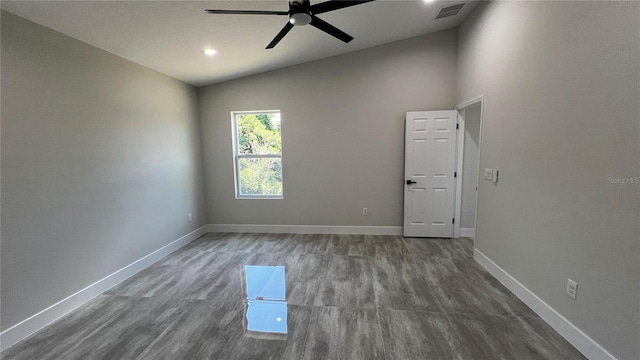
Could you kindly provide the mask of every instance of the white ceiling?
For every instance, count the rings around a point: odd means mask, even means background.
[[[288,11],[288,1],[237,1],[2,1],[1,5],[3,9],[107,51],[190,84],[199,86],[333,56],[457,26],[476,4],[470,1],[457,16],[434,20],[436,13],[442,6],[465,2],[464,0],[427,2],[421,1],[381,0],[322,14],[319,17],[353,36],[354,40],[346,44],[310,26],[295,27],[274,49],[264,50],[266,46],[285,24],[287,16],[231,15],[209,15],[203,9],[275,10]],[[216,49],[219,53],[212,57],[205,56],[201,51],[208,47]]]

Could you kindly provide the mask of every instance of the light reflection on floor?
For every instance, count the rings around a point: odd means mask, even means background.
[[[243,286],[244,294],[246,301],[244,321],[246,322],[245,327],[248,335],[262,335],[273,334],[278,335],[287,334],[287,310],[285,278],[285,266],[262,266],[244,265],[245,274],[244,278],[245,286]]]

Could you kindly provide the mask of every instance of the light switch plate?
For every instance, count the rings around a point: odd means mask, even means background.
[[[493,179],[493,169],[487,168],[485,168],[484,171],[484,179],[492,181]]]
[[[498,180],[498,169],[493,169],[492,180],[493,182],[497,182]]]
[[[574,281],[570,279],[568,279],[567,283],[567,287],[566,291],[568,296],[575,300],[576,300],[577,294],[577,290],[578,284]]]

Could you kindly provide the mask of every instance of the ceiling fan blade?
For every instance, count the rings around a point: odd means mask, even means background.
[[[289,22],[288,21],[282,29],[271,42],[267,45],[266,49],[270,49],[275,47],[282,39],[294,26]]]
[[[288,15],[288,11],[265,11],[243,10],[224,10],[206,9],[205,11],[210,14],[224,14],[247,15]]]
[[[321,3],[311,5],[310,9],[313,14],[319,14],[348,7],[374,1],[374,0],[351,1],[335,0],[332,0]]]
[[[354,38],[330,24],[326,22],[315,16],[312,16],[312,20],[309,24],[333,36],[346,43],[350,42]]]

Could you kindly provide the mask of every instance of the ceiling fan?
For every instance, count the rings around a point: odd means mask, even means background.
[[[310,24],[318,29],[327,33],[346,43],[352,41],[353,37],[317,17],[316,15],[327,12],[365,3],[370,2],[375,0],[350,1],[340,0],[332,0],[312,5],[309,0],[294,0],[289,2],[289,11],[265,11],[243,10],[218,10],[210,9],[204,10],[210,14],[224,14],[247,15],[287,15],[289,20],[283,28],[267,46],[266,49],[273,49],[294,26],[300,26]]]

